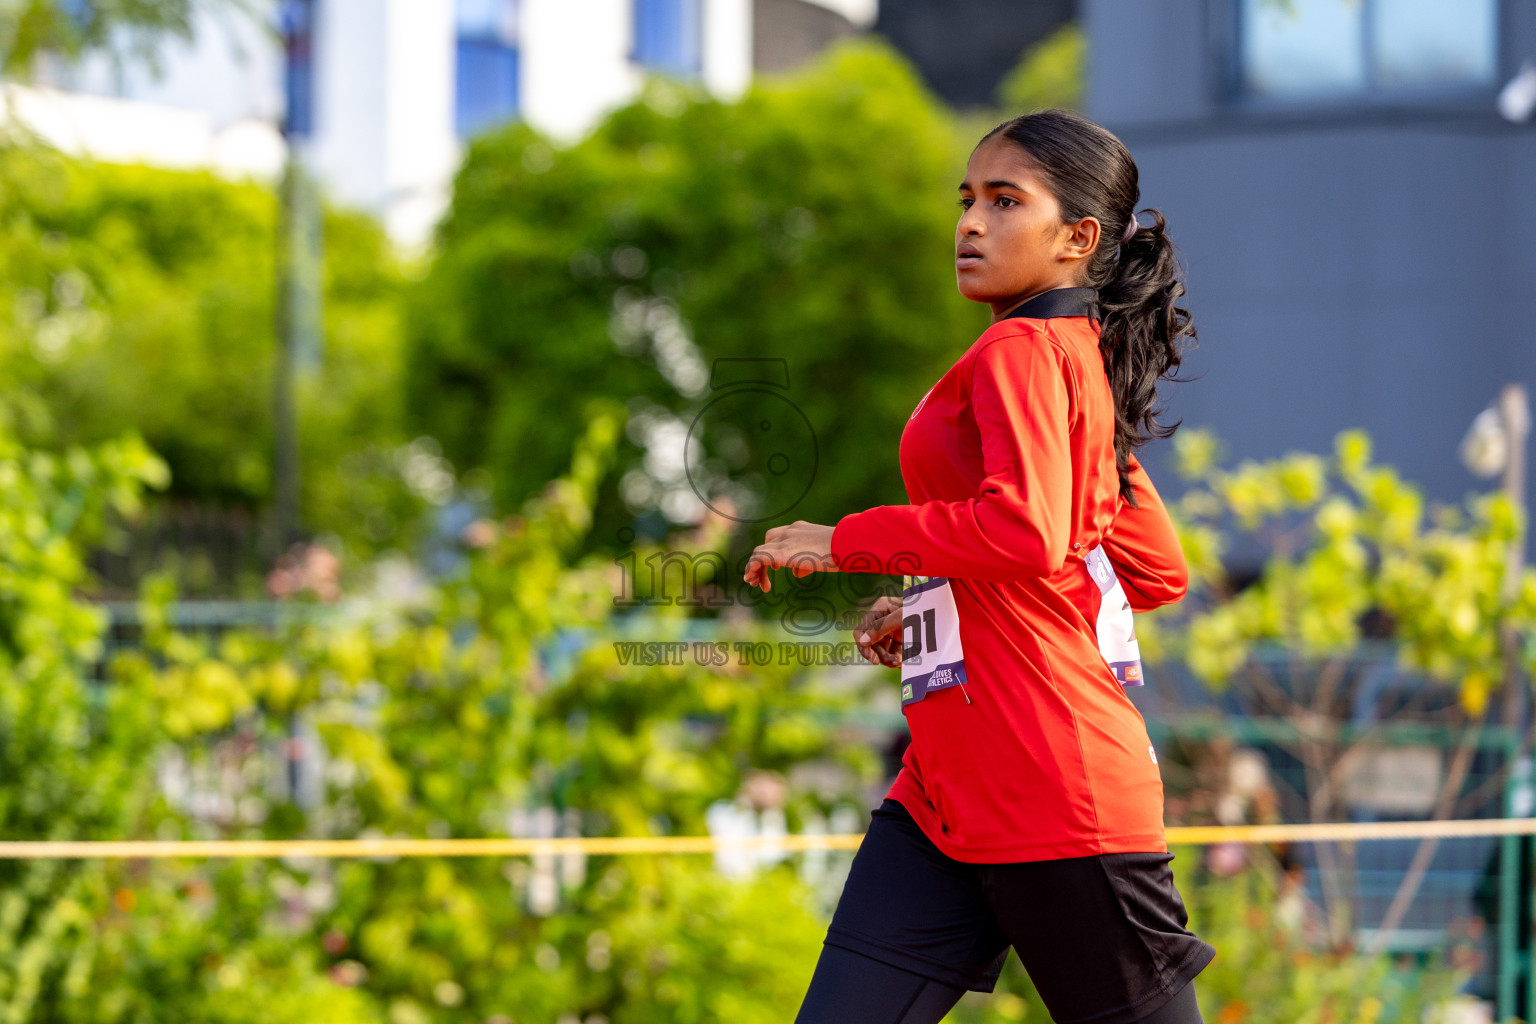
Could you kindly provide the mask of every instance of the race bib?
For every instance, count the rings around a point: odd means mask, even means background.
[[[1085,561],[1086,569],[1102,595],[1096,626],[1097,641],[1101,654],[1120,683],[1125,686],[1143,685],[1144,681],[1139,656],[1139,646],[1134,633],[1133,613],[1122,586],[1102,546],[1095,546],[1087,555]]]
[[[905,576],[904,580],[901,679],[902,707],[922,700],[930,693],[957,685],[964,691],[965,669],[957,613],[949,578],[942,577]]]

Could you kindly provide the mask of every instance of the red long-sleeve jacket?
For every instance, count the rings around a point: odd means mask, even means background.
[[[910,504],[881,506],[845,516],[835,526],[831,552],[840,569],[949,577],[958,619],[967,683],[932,693],[906,709],[912,740],[889,796],[901,802],[940,850],[959,861],[995,863],[1065,858],[1115,852],[1164,851],[1162,784],[1144,722],[1099,652],[1095,627],[1101,593],[1085,571],[1083,557],[1102,543],[1135,610],[1144,610],[1181,599],[1188,583],[1185,562],[1164,506],[1140,464],[1130,463],[1137,507],[1121,499],[1113,444],[1114,404],[1098,348],[1098,323],[1093,289],[1061,289],[1040,295],[984,332],[918,403],[901,436],[900,465]]]

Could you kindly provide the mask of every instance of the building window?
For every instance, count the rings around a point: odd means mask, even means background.
[[[459,138],[467,138],[514,118],[519,112],[519,88],[518,9],[517,0],[456,0],[457,32],[455,82],[455,124]]]
[[[698,77],[702,69],[701,0],[634,0],[634,44],[632,60],[651,71],[682,78]]]
[[[1271,97],[1300,97],[1486,86],[1493,83],[1497,70],[1498,0],[1236,0],[1239,20],[1239,81],[1244,94]]]

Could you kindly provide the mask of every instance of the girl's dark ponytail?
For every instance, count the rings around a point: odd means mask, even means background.
[[[1171,378],[1180,365],[1183,339],[1196,337],[1188,310],[1175,304],[1185,292],[1173,244],[1165,232],[1166,220],[1158,210],[1148,210],[1153,219],[1151,225],[1137,227],[1128,242],[1120,247],[1109,281],[1097,285],[1102,316],[1100,351],[1116,404],[1115,442],[1121,494],[1134,506],[1128,471],[1129,452],[1153,438],[1167,438],[1179,425],[1158,422],[1157,387],[1159,379]]]
[[[1169,437],[1179,425],[1158,422],[1157,386],[1160,379],[1171,379],[1180,364],[1182,344],[1197,337],[1187,310],[1175,304],[1185,291],[1172,242],[1165,233],[1166,221],[1160,212],[1151,209],[1152,225],[1131,228],[1140,196],[1137,167],[1124,145],[1104,127],[1065,110],[1048,110],[1015,118],[994,128],[982,141],[1001,135],[1018,144],[1037,165],[1057,199],[1064,220],[1095,217],[1101,225],[1099,245],[1090,259],[1086,284],[1098,290],[1102,317],[1099,347],[1116,406],[1115,446],[1121,495],[1132,505],[1137,504],[1129,480],[1129,454],[1152,439]]]

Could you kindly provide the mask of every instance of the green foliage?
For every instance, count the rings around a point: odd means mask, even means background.
[[[0,370],[5,374],[0,410],[27,443],[48,448],[97,443],[133,428],[163,456],[172,470],[171,496],[217,505],[258,507],[271,499],[271,377],[274,347],[273,272],[275,200],[270,190],[253,184],[233,184],[206,173],[93,164],[31,147],[0,147]],[[363,546],[391,541],[424,504],[402,481],[395,451],[402,442],[397,311],[400,277],[382,230],[361,215],[331,211],[325,216],[325,363],[301,388],[305,514],[311,528],[334,531]]]
[[[6,780],[0,796],[0,833],[15,838],[43,838],[71,825],[71,819],[118,821],[123,808],[110,781],[132,770],[123,761],[90,763],[68,752],[90,744],[91,714],[79,677],[100,653],[101,612],[77,602],[72,592],[85,578],[77,550],[78,539],[98,532],[105,511],[132,511],[141,485],[164,483],[164,466],[135,439],[124,439],[94,451],[77,448],[60,457],[26,450],[0,431],[0,683],[0,777]],[[98,780],[108,783],[99,794],[93,787]]]
[[[439,256],[411,304],[409,386],[414,422],[437,438],[455,465],[490,469],[501,508],[513,508],[558,470],[592,398],[630,401],[632,431],[619,457],[634,512],[655,507],[687,482],[645,468],[641,420],[686,429],[709,397],[709,369],[719,357],[779,356],[788,364],[788,398],[803,412],[815,434],[820,461],[814,485],[791,515],[824,523],[881,501],[903,501],[893,442],[918,398],[985,325],[983,315],[958,296],[946,275],[955,213],[949,202],[965,156],[948,117],[898,58],[868,42],[839,48],[799,76],[758,84],[741,102],[724,105],[670,83],[654,82],[639,101],[616,112],[581,143],[561,150],[520,125],[477,139],[457,177],[453,206],[439,233]],[[598,505],[596,537],[605,539],[630,518],[609,486]]]
[[[292,930],[268,919],[270,881],[280,874],[262,863],[227,863],[195,868],[158,864],[148,871],[116,864],[83,868],[85,899],[55,903],[50,913],[67,907],[77,932],[57,937],[75,942],[62,982],[46,975],[40,977],[33,1013],[4,1019],[147,1023],[169,1019],[237,1024],[301,1024],[318,1020],[343,1024],[384,1024],[386,1016],[367,994],[338,985],[319,969],[317,951],[306,945],[295,946]]]
[[[808,714],[829,701],[792,668],[716,669],[694,665],[622,665],[608,639],[634,629],[642,639],[680,638],[686,619],[676,606],[622,627],[614,621],[612,563],[565,561],[591,527],[591,506],[617,438],[617,419],[599,417],[576,452],[571,475],[546,488],[467,568],[418,607],[335,621],[313,620],[276,635],[227,635],[217,647],[175,651],[184,641],[171,632],[151,636],[150,654],[166,658],[166,670],[137,652],[119,659],[112,676],[170,714],[174,706],[205,708],[189,725],[195,732],[234,722],[252,709],[311,714],[345,784],[331,786],[323,818],[307,823],[273,812],[264,829],[277,836],[302,827],[334,834],[475,835],[499,831],[516,808],[580,809],[579,826],[587,834],[702,833],[706,807],[736,794],[749,770],[779,771],[817,759],[842,769],[851,787],[869,780],[876,768],[869,751],[836,743],[836,732]],[[540,883],[522,863],[408,861],[319,865],[304,882],[322,879],[338,893],[334,907],[313,921],[313,934],[343,934],[371,992],[405,1019],[449,1021],[504,1012],[519,1020],[602,1013],[614,1021],[778,1020],[797,997],[819,948],[822,926],[803,889],[791,876],[769,877],[743,889],[696,861],[594,863],[564,889],[559,916],[544,918],[523,909]],[[547,667],[537,645],[558,630],[582,630],[595,640],[558,676]],[[790,811],[824,809],[824,795],[794,792]],[[758,639],[762,630],[745,620],[721,638]]]
[[[5,447],[0,470],[14,514],[0,518],[10,659],[0,663],[0,828],[8,838],[90,838],[376,834],[462,836],[505,833],[509,813],[546,809],[585,834],[703,833],[708,805],[737,795],[747,774],[814,764],[844,780],[837,787],[791,785],[791,825],[868,785],[878,769],[872,754],[819,714],[858,697],[829,698],[806,673],[789,666],[624,665],[608,639],[683,637],[686,609],[670,605],[615,621],[612,563],[569,560],[592,525],[592,504],[619,434],[616,417],[592,422],[566,476],[549,485],[451,580],[406,604],[365,602],[287,615],[279,628],[194,636],[168,626],[165,581],[151,581],[142,610],[143,643],[111,657],[101,690],[84,682],[100,646],[101,617],[70,598],[66,581],[81,579],[77,545],[108,501],[130,506],[137,482],[163,481],[164,467],[133,443],[56,459]],[[316,862],[239,861],[187,866],[83,861],[0,861],[0,1020],[449,1021],[604,1014],[613,1022],[779,1020],[798,1000],[823,938],[822,907],[788,868],[739,884],[716,874],[705,859],[596,859],[578,864],[474,859]],[[329,755],[326,798],[309,812],[281,798],[281,764],[259,753],[284,743],[294,715],[313,722]],[[161,794],[154,768],[173,750],[194,775],[218,764],[225,818],[190,821]],[[76,534],[50,534],[46,515],[83,480]],[[778,638],[741,617],[719,639],[750,641]],[[584,634],[590,639],[563,663],[550,660],[550,640]],[[42,575],[52,590],[21,586]]]
[[[1506,669],[1503,635],[1512,630],[1529,658],[1536,631],[1536,574],[1526,569],[1517,580],[1506,580],[1508,553],[1523,527],[1506,497],[1498,494],[1473,497],[1460,509],[1443,509],[1427,519],[1421,495],[1389,468],[1372,463],[1368,437],[1358,431],[1340,434],[1331,459],[1298,453],[1265,462],[1245,461],[1233,470],[1218,469],[1215,443],[1207,434],[1181,432],[1176,442],[1181,469],[1195,484],[1175,507],[1198,595],[1185,611],[1184,654],[1192,668],[1208,681],[1220,685],[1247,663],[1256,644],[1276,644],[1310,662],[1347,656],[1359,647],[1366,613],[1384,615],[1404,665],[1458,687],[1467,713],[1479,716]],[[1222,563],[1229,527],[1258,538],[1268,552],[1258,581],[1236,593],[1229,591]]]
[[[1320,951],[1318,942],[1299,925],[1294,880],[1255,867],[1228,878],[1206,876],[1194,884],[1185,876],[1176,881],[1188,903],[1192,928],[1219,951],[1217,958],[1197,979],[1201,1008],[1206,1019],[1245,1024],[1320,1024],[1335,1021],[1415,1023],[1429,1019],[1426,1011],[1452,997],[1467,979],[1442,956],[1426,964],[1400,963],[1392,956]],[[1183,851],[1174,864],[1200,863],[1193,851]]]
[[[0,432],[0,542],[6,546],[0,552],[0,667],[38,680],[49,673],[68,672],[99,652],[95,641],[101,625],[99,614],[74,602],[72,592],[85,578],[71,541],[78,535],[99,533],[104,512],[131,514],[139,505],[139,488],[145,484],[165,486],[166,466],[136,438],[120,440],[91,451],[76,446],[59,455],[26,450],[8,435]]]
[[[0,428],[0,779],[0,834],[11,840],[110,838],[151,832],[166,815],[151,768],[160,729],[150,703],[128,688],[94,689],[86,679],[101,650],[102,614],[71,594],[85,577],[78,550],[102,529],[106,513],[132,514],[144,485],[163,486],[166,467],[134,437],[54,455],[27,449]],[[329,983],[279,935],[258,935],[261,909],[232,896],[253,879],[214,872],[224,903],[216,909],[208,898],[188,899],[172,878],[121,862],[0,860],[0,1020],[10,1024],[37,1021],[145,1022],[168,1019],[222,1022],[294,1022],[312,1020],[315,1013],[342,1022],[380,1021],[356,995]],[[199,879],[197,890],[211,896],[215,886]]]
[[[1087,34],[1075,23],[1068,23],[1026,52],[1020,62],[999,85],[997,94],[1000,105],[1009,116],[1050,108],[1081,109],[1087,72]]]

